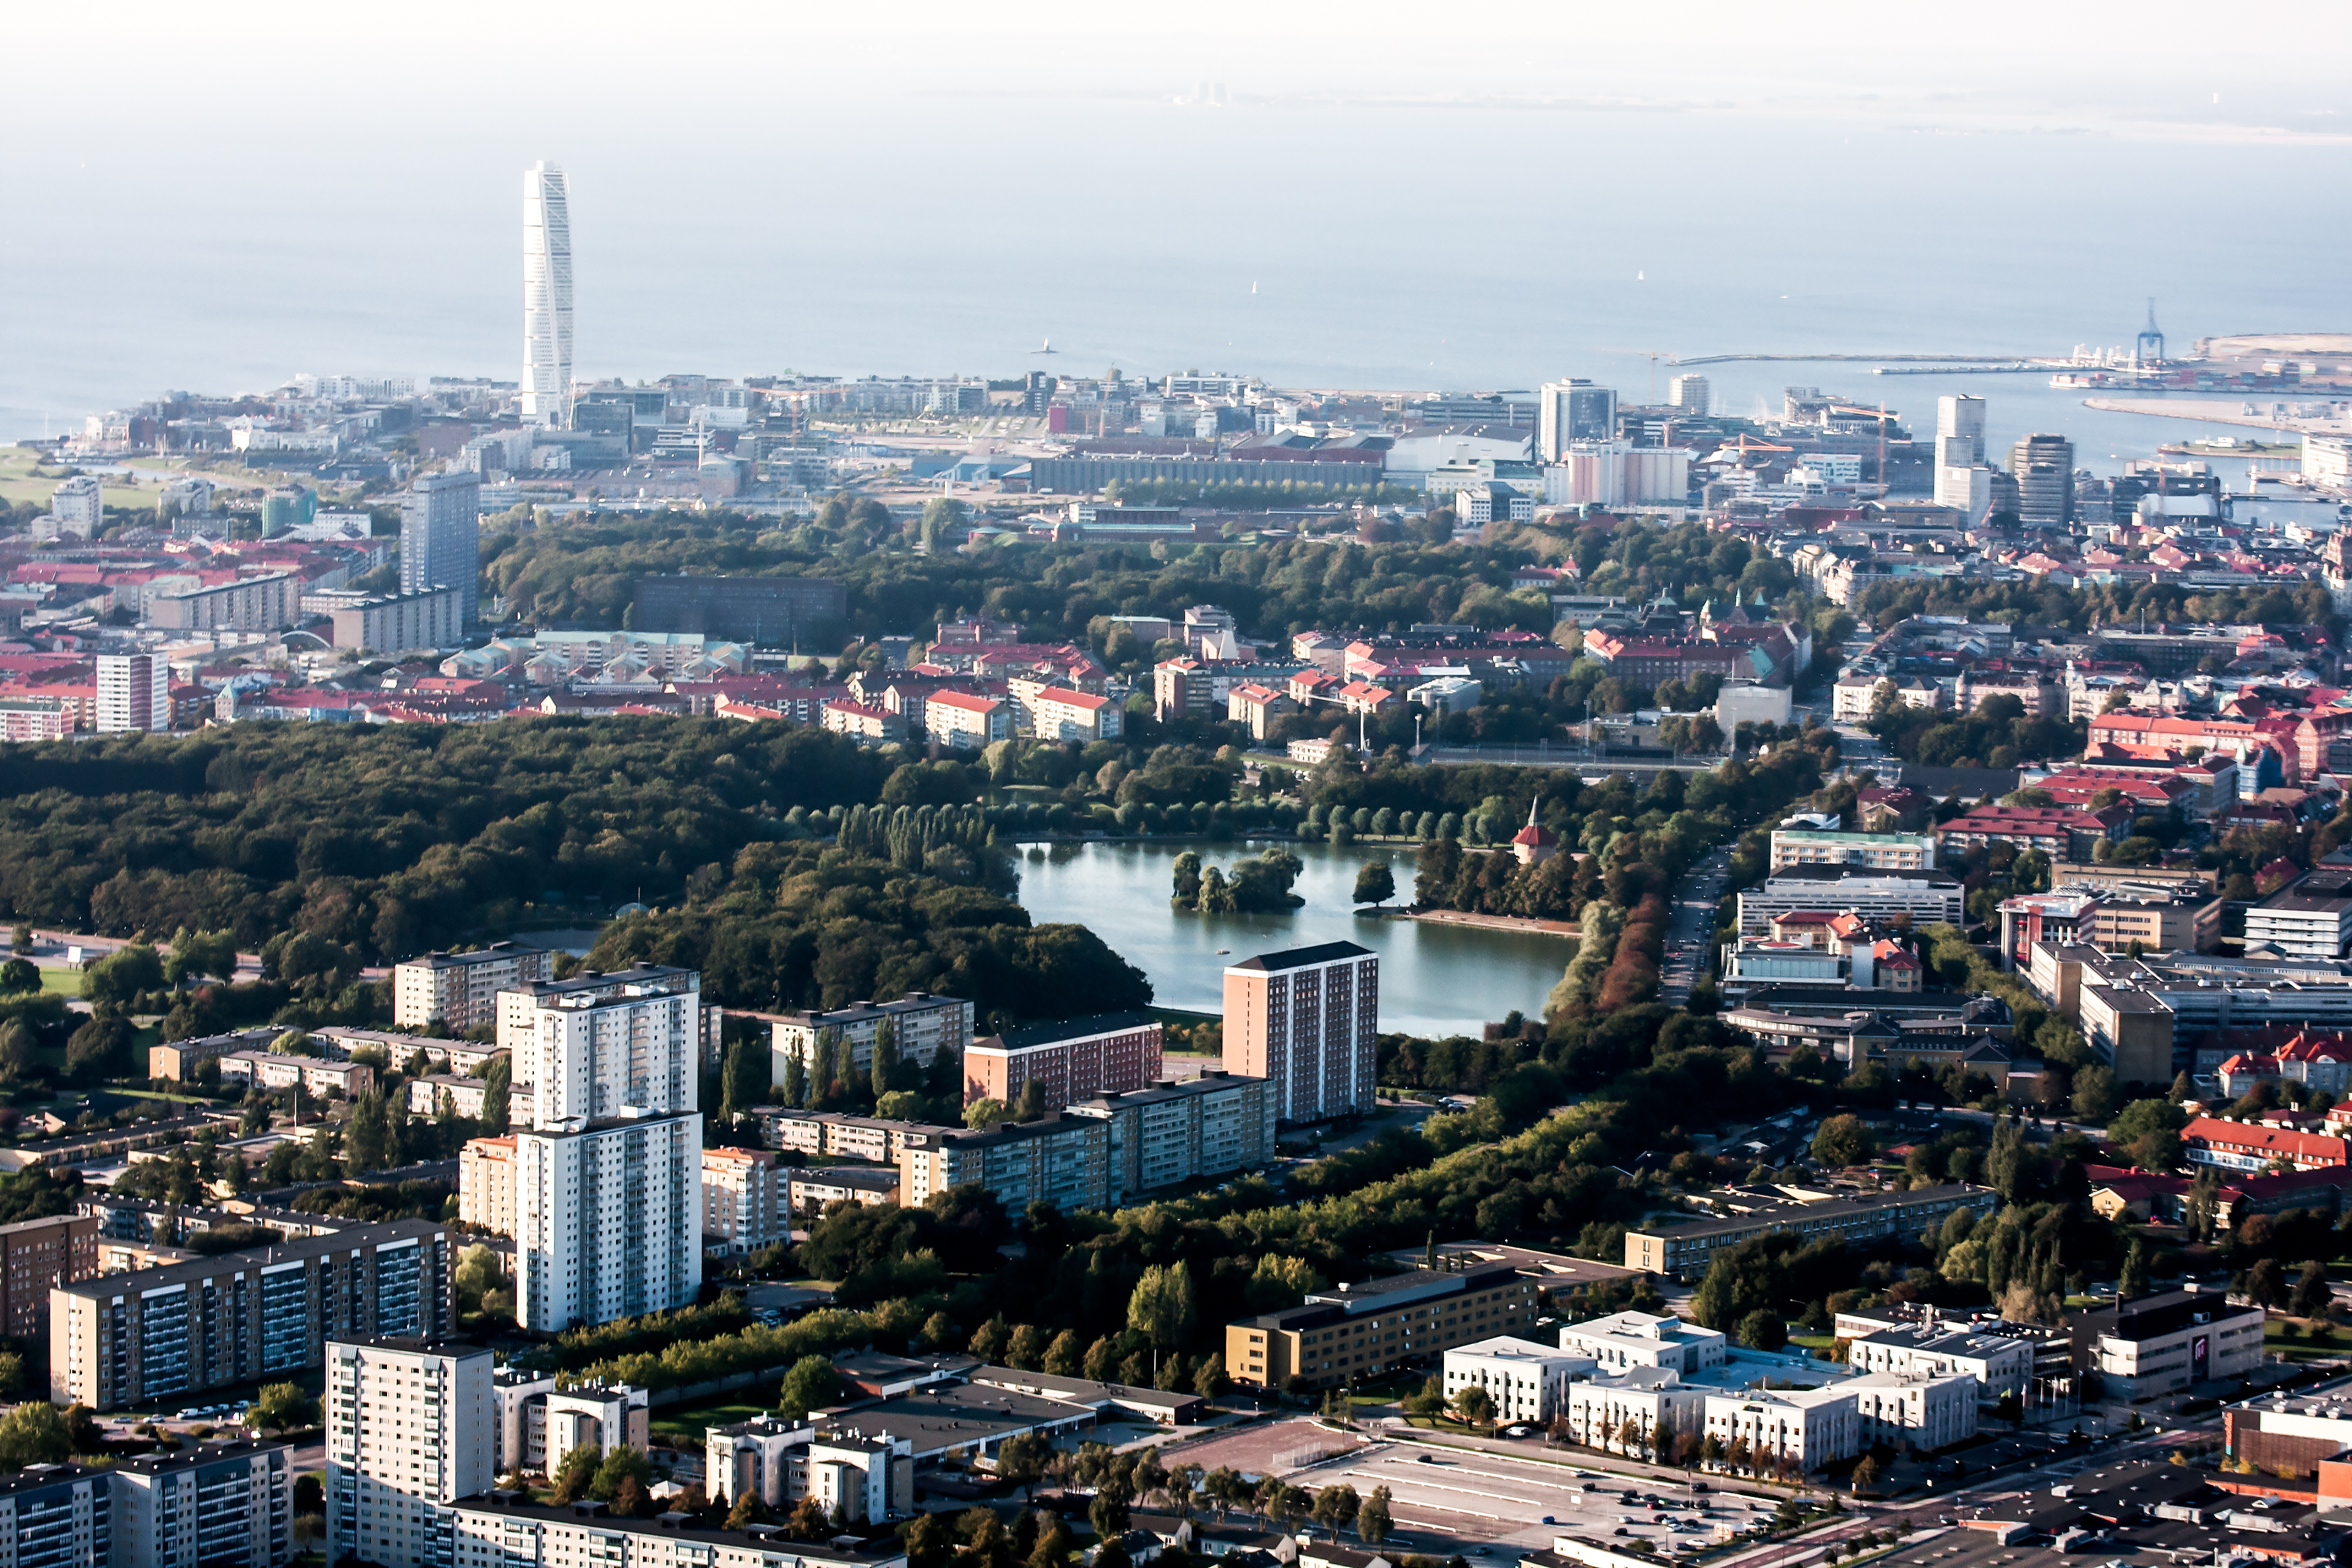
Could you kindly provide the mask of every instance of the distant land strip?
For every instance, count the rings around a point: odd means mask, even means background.
[[[1880,354],[1839,353],[1728,353],[1672,360],[1666,362],[1677,365],[1699,365],[1738,361],[1948,362],[2011,365],[2038,358],[2031,355],[1983,355],[1907,353]]]

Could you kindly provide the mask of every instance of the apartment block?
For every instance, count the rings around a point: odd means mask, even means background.
[[[1163,1034],[1161,1023],[1147,1012],[1134,1011],[1072,1019],[1010,1030],[975,1041],[963,1051],[965,1104],[991,1097],[1008,1106],[1017,1104],[1030,1082],[1040,1083],[1048,1112],[1092,1095],[1121,1093],[1147,1086],[1160,1076]]]
[[[955,1130],[932,1124],[778,1106],[753,1106],[749,1113],[761,1123],[763,1143],[770,1148],[793,1151],[810,1156],[858,1159],[895,1167],[909,1136],[919,1133]]]
[[[1464,1344],[1520,1333],[1533,1326],[1538,1309],[1538,1287],[1507,1263],[1459,1271],[1423,1270],[1349,1284],[1308,1295],[1301,1306],[1234,1322],[1226,1328],[1223,1354],[1229,1375],[1237,1384],[1282,1390],[1295,1376],[1314,1388],[1338,1385]]]
[[[50,1385],[53,1400],[108,1410],[172,1399],[226,1385],[281,1378],[322,1365],[328,1340],[392,1334],[443,1337],[452,1331],[452,1236],[430,1221],[402,1220],[277,1243],[270,1247],[79,1281],[55,1288],[49,1297]]]
[[[869,1205],[898,1203],[902,1178],[898,1168],[862,1166],[793,1167],[780,1175],[780,1195],[791,1215],[814,1217],[836,1201]]]
[[[394,1022],[410,1029],[436,1025],[460,1032],[497,1022],[499,992],[554,979],[554,952],[503,940],[480,949],[456,954],[437,951],[394,966]]]
[[[332,643],[337,648],[367,649],[388,656],[412,650],[442,650],[462,643],[466,599],[460,589],[446,586],[417,591],[362,598],[337,603],[330,612]]]
[[[811,1425],[762,1417],[751,1422],[706,1428],[705,1471],[712,1499],[756,1496],[779,1513],[811,1497],[853,1523],[887,1520],[913,1509],[913,1442],[847,1423]]]
[[[111,1563],[122,1568],[279,1568],[290,1560],[291,1485],[290,1448],[283,1443],[240,1440],[133,1457],[115,1466],[111,1484]],[[26,1567],[39,1560],[20,1547],[13,1561]],[[108,1563],[110,1555],[102,1550],[97,1561]]]
[[[131,1560],[117,1549],[112,1531],[114,1478],[109,1471],[69,1465],[39,1465],[0,1476],[0,1560],[32,1568],[113,1568]],[[166,1568],[160,1560],[149,1558],[152,1568]]]
[[[773,1155],[767,1151],[726,1147],[703,1150],[701,1172],[703,1242],[706,1249],[745,1254],[767,1247],[780,1239],[778,1174]]]
[[[856,1001],[843,1009],[751,1016],[764,1018],[772,1025],[772,1083],[784,1082],[787,1063],[796,1059],[806,1068],[813,1064],[818,1035],[829,1031],[835,1044],[836,1057],[852,1074],[870,1072],[873,1053],[882,1023],[889,1021],[899,1059],[928,1067],[941,1050],[961,1056],[972,1042],[973,1006],[968,999],[909,991],[897,1000],[887,1002]]]
[[[374,1069],[364,1063],[255,1051],[237,1051],[222,1053],[217,1059],[224,1082],[240,1081],[264,1089],[281,1090],[299,1085],[306,1093],[320,1099],[331,1093],[348,1099],[368,1092],[375,1083]]]
[[[513,1135],[470,1139],[461,1148],[459,1162],[460,1220],[502,1236],[513,1237],[515,1220],[515,1165],[517,1140]]]
[[[439,1347],[417,1338],[397,1336],[333,1341],[325,1357],[326,1494],[331,1561],[361,1561],[389,1568],[436,1568],[446,1562],[441,1542],[447,1527],[446,1504],[488,1491],[494,1483],[493,1354],[487,1347]]]
[[[1747,1206],[1748,1211],[1668,1227],[1654,1224],[1627,1232],[1624,1266],[1692,1281],[1703,1278],[1715,1252],[1752,1237],[1796,1229],[1810,1238],[1832,1235],[1851,1239],[1896,1235],[1909,1237],[1939,1224],[1954,1209],[1966,1207],[1987,1216],[1998,1207],[1998,1197],[1990,1189],[1955,1183],[1854,1197],[1806,1200],[1791,1198]]]
[[[941,691],[932,693],[923,703],[923,723],[926,732],[946,747],[961,750],[979,749],[1012,735],[1011,706],[1003,699],[960,692]]]
[[[696,1529],[671,1517],[620,1518],[597,1502],[559,1507],[537,1506],[500,1493],[469,1500],[450,1509],[449,1568],[907,1568],[904,1551],[863,1550],[844,1544],[780,1541],[771,1530],[755,1533]]]
[[[1223,974],[1223,1065],[1230,1072],[1268,1079],[1273,1083],[1277,1120],[1285,1124],[1316,1122],[1370,1109],[1375,1093],[1379,994],[1378,958],[1354,943],[1338,942],[1255,956],[1226,968]]]
[[[499,1049],[515,1050],[518,1041],[528,1043],[537,1038],[544,1009],[628,995],[675,995],[690,992],[699,1006],[699,974],[695,970],[640,962],[620,971],[583,970],[568,980],[521,982],[496,993],[496,1041]],[[696,1023],[700,1060],[705,1070],[719,1065],[719,1009],[701,1007]],[[517,1082],[533,1082],[525,1055],[515,1055],[513,1075]]]
[[[1108,1124],[1108,1187],[1104,1201],[1116,1207],[1130,1196],[1189,1181],[1263,1168],[1275,1156],[1276,1128],[1273,1087],[1265,1079],[1233,1074],[1217,1068],[1185,1081],[1164,1080],[1152,1087],[1077,1102],[1066,1108],[1071,1116],[1102,1120]]]
[[[1119,705],[1112,698],[1061,688],[1045,688],[1025,704],[1034,734],[1040,739],[1085,743],[1121,737],[1123,715]]]
[[[689,1305],[697,1299],[702,1277],[700,1118],[690,1098],[683,1108],[668,1112],[622,1104],[612,1121],[576,1119],[551,1128],[542,1105],[539,1127],[516,1134],[515,1197],[518,1320],[525,1327],[543,1333]]]
[[[78,1215],[47,1218],[0,1225],[0,1333],[20,1340],[37,1339],[47,1332],[51,1289],[94,1277],[99,1271],[98,1236],[100,1223],[95,1218]]]
[[[139,731],[160,732],[170,729],[169,664],[161,653],[102,654],[96,655],[96,730],[101,733]]]
[[[1108,1202],[1110,1125],[1105,1119],[1064,1113],[1028,1123],[1007,1123],[979,1130],[939,1129],[909,1134],[899,1160],[900,1203],[910,1207],[952,1187],[976,1184],[992,1192],[1009,1213],[1022,1212],[1033,1202],[1046,1202],[1065,1210],[1102,1207]]]
[[[293,625],[299,616],[301,580],[295,574],[284,571],[156,595],[150,601],[146,620],[151,626],[177,631],[206,631],[273,632]]]

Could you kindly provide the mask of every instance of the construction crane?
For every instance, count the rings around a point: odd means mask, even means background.
[[[2153,296],[2147,298],[2147,324],[2137,337],[2134,354],[2135,364],[2152,367],[2162,364],[2165,357],[2165,339],[2156,321]]]

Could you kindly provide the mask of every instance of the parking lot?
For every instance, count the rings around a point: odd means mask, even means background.
[[[1383,1443],[1292,1477],[1293,1483],[1312,1490],[1345,1483],[1364,1495],[1379,1485],[1391,1488],[1395,1547],[1405,1550],[1485,1546],[1491,1555],[1549,1546],[1556,1533],[1572,1533],[1599,1541],[1643,1537],[1664,1553],[1715,1542],[1724,1533],[1772,1513],[1778,1500],[1724,1490],[1697,1492],[1691,1486],[1654,1483],[1587,1467],[1545,1463],[1480,1452]]]

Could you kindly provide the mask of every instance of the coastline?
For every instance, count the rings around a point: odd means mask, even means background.
[[[1403,919],[1477,928],[1554,936],[1580,942],[1581,929],[1576,923],[1531,917],[1498,915],[1444,909],[1399,909],[1383,914],[1382,918]]]

